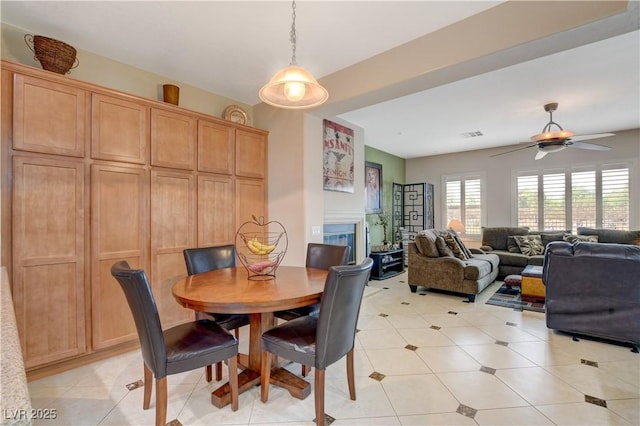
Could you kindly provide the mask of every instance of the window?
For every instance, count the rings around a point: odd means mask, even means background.
[[[564,230],[569,229],[576,231],[578,227],[596,227],[628,230],[630,221],[630,176],[628,167],[591,167],[576,171],[536,172],[521,173],[517,177],[517,216],[518,226],[526,226],[533,230]]]
[[[461,221],[465,229],[463,234],[468,235],[480,235],[484,216],[483,201],[483,177],[475,173],[475,175],[451,176],[444,177],[444,189],[445,209],[444,216],[447,224],[453,219],[457,219]]]

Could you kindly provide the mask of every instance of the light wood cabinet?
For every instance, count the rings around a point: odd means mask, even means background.
[[[1,97],[2,103],[2,138],[0,170],[2,177],[2,258],[10,268],[13,295],[27,372],[36,374],[80,364],[86,356],[116,353],[138,341],[134,322],[122,290],[109,271],[116,261],[125,260],[133,267],[146,270],[164,328],[192,319],[194,313],[178,305],[170,292],[174,283],[186,275],[183,249],[234,243],[236,228],[254,215],[266,217],[266,162],[267,132],[147,99],[139,98],[50,72],[2,61]]]
[[[151,113],[151,165],[155,166],[191,170],[195,170],[196,156],[197,119],[191,115],[183,114],[157,108],[152,108]]]
[[[145,164],[149,135],[149,106],[111,96],[99,94],[92,94],[91,127],[91,158],[139,164]]]
[[[195,180],[192,174],[168,171],[152,170],[151,175],[151,273],[153,277],[152,289],[163,327],[172,326],[193,318],[193,311],[181,307],[172,296],[172,287],[175,282],[186,275],[186,267],[182,250],[195,246]]]
[[[234,223],[234,219],[233,208],[228,208],[234,205],[234,189],[232,177],[221,175],[199,175],[198,180],[198,246],[201,247],[221,245],[234,243],[235,231],[237,227]]]
[[[13,130],[13,149],[78,157],[84,157],[86,134],[89,128],[86,122],[88,104],[86,91],[71,85],[57,83],[15,73],[14,77]]]
[[[13,156],[13,260],[13,295],[18,326],[26,368],[75,356],[85,352],[84,279],[84,168],[81,162],[18,156]]]
[[[229,126],[205,120],[199,120],[198,125],[198,171],[230,175],[234,173],[235,143],[235,129]]]
[[[243,129],[237,129],[235,140],[236,175],[263,179],[266,178],[267,141],[266,134]]]
[[[137,338],[134,322],[128,304],[118,283],[111,275],[110,268],[118,260],[127,260],[131,267],[147,269],[148,220],[148,192],[149,184],[146,171],[138,167],[123,167],[103,165],[93,165],[91,169],[91,257],[92,261],[91,284],[92,292],[91,301],[93,346],[96,350]]]

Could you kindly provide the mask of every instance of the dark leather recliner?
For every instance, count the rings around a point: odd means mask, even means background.
[[[167,385],[166,376],[184,372],[207,366],[228,359],[229,383],[231,389],[232,411],[238,410],[238,385],[237,364],[238,340],[213,321],[207,320],[200,320],[176,326],[163,331],[161,325],[155,301],[146,275],[143,270],[131,269],[127,261],[119,261],[112,266],[111,273],[119,283],[125,295],[133,316],[140,342],[144,368],[144,392],[143,409],[149,409],[152,386],[152,375],[156,379],[156,426],[164,426],[166,422],[167,404]]]
[[[237,267],[235,245],[222,245],[220,246],[198,248],[191,248],[183,250],[187,271],[189,275],[197,274],[219,269]],[[239,328],[250,323],[249,315],[243,314],[232,314],[210,313],[200,312],[196,311],[195,315],[196,319],[209,319],[214,321],[227,330],[234,330],[235,336],[239,340]],[[217,363],[216,368],[216,380],[220,382],[222,375],[222,367],[221,363]],[[211,366],[207,366],[206,371],[206,381],[212,382],[212,371]]]
[[[543,269],[543,282],[546,287],[546,298],[545,305],[547,326],[551,329],[616,341],[640,345],[640,247],[634,245],[580,242],[573,244],[566,242],[551,242],[547,248]]]
[[[368,258],[361,264],[352,266],[340,266],[330,267],[320,305],[320,310],[317,316],[305,316],[290,321],[266,331],[262,336],[261,401],[266,402],[268,398],[271,363],[272,354],[306,365],[315,367],[314,384],[316,425],[321,426],[325,424],[324,399],[325,369],[346,355],[348,386],[351,400],[356,400],[354,369],[354,344],[357,322],[363,295],[373,263],[372,259]]]

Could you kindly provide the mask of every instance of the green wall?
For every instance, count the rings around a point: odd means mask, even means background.
[[[383,205],[383,211],[391,214],[392,200],[392,183],[405,183],[405,159],[398,157],[365,145],[365,161],[382,164],[382,177],[383,183],[382,187]],[[375,225],[378,221],[378,214],[372,214],[366,215],[366,219],[369,224],[371,245],[381,245],[383,238],[383,228],[379,225]],[[387,229],[387,238],[393,242],[396,237],[392,235],[391,222]]]

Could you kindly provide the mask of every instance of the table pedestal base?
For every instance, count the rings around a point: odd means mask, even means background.
[[[303,399],[310,395],[311,391],[311,387],[309,383],[284,368],[277,368],[272,371],[270,379],[271,384],[284,388],[294,397],[298,399]],[[238,375],[238,392],[240,394],[260,384],[260,373],[250,369],[246,369]],[[211,393],[211,401],[214,406],[221,408],[231,403],[230,384],[227,382]]]

